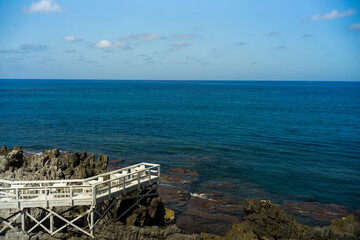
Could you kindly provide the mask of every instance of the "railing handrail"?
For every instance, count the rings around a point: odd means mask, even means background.
[[[147,183],[151,184],[155,181],[160,182],[160,164],[155,164],[142,162],[131,166],[112,171],[92,177],[84,179],[68,180],[63,181],[59,180],[27,181],[7,181],[8,183],[17,184],[25,184],[21,186],[4,188],[0,188],[0,202],[5,201],[4,208],[14,208],[15,205],[18,208],[23,205],[30,206],[47,206],[61,204],[58,206],[63,206],[65,200],[66,204],[74,205],[74,200],[83,205],[96,205],[98,201],[104,201],[104,198],[109,199],[120,194],[125,194],[128,189],[136,189],[140,190],[143,185]],[[85,182],[105,176],[109,176],[109,179],[104,181],[99,180],[85,185]],[[64,185],[56,186],[49,184],[56,183],[68,183],[77,182],[82,184],[80,185]],[[110,175],[122,172],[120,175],[110,177]],[[26,184],[39,184],[38,186],[26,186]],[[126,174],[122,174],[123,171],[128,171]],[[137,168],[140,166],[144,166],[145,167]]]
[[[0,179],[0,183],[10,184],[14,185],[19,184],[36,184],[57,183],[81,183],[93,180],[98,178],[117,173],[143,165],[149,165],[153,166],[149,168],[154,168],[160,166],[159,164],[147,163],[143,162],[137,164],[122,168],[112,171],[101,174],[91,177],[83,179],[78,179],[58,180],[44,180],[24,181],[18,181],[6,180]],[[138,170],[134,170],[137,172],[138,171],[143,171],[148,169],[150,169],[145,167],[145,169]],[[125,175],[123,176],[127,176],[132,174],[134,173],[129,173]],[[82,185],[77,185],[80,186]],[[23,188],[18,188],[21,189]]]

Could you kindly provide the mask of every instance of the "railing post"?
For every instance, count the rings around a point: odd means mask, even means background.
[[[53,230],[54,222],[54,216],[51,212],[50,215],[51,213],[50,220],[50,231],[52,235],[54,230],[54,228]]]
[[[70,200],[71,204],[69,205],[73,206],[73,189],[71,184],[70,187]]]
[[[126,182],[126,178],[124,175],[123,180],[123,193],[124,195],[126,190],[125,189],[126,185],[125,180]]]
[[[47,187],[45,187],[45,193],[44,191],[45,195],[45,199],[44,197],[45,201],[45,205],[46,209],[48,205],[47,196]]]
[[[96,204],[96,186],[94,185],[92,187],[92,191],[93,203],[94,207]]]
[[[113,213],[113,218],[116,222],[117,216],[117,210],[118,200],[116,196],[114,200],[115,201],[114,206],[114,210],[113,208],[114,214]]]
[[[22,210],[22,214],[21,212],[22,216],[22,231],[24,231],[25,233],[26,229],[26,215],[25,211],[27,210],[23,209]]]
[[[109,201],[111,198],[111,179],[108,183],[108,187]]]
[[[19,191],[17,187],[15,190],[16,196],[16,200],[18,208],[20,208],[19,195]]]
[[[158,165],[158,183],[159,185],[161,180],[160,169],[160,165]]]
[[[151,184],[151,167],[148,171],[149,179],[149,184]]]
[[[138,190],[140,190],[140,172],[137,173],[138,181]]]
[[[94,227],[93,229],[94,223],[94,209],[92,209],[90,215],[90,226],[91,230],[90,231],[91,235],[94,235]]]

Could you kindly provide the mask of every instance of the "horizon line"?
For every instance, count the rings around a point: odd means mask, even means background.
[[[256,79],[252,80],[246,79],[213,79],[163,79],[115,79],[87,78],[0,78],[0,80],[48,80],[53,81],[60,80],[69,81],[73,80],[84,81],[224,81],[228,82],[243,81],[258,81],[289,82],[360,82],[360,80],[307,80],[303,79],[297,80],[291,79],[293,80],[273,79],[268,80],[260,79]]]

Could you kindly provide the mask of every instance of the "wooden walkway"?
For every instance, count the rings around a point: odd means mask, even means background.
[[[134,165],[85,179],[69,180],[17,181],[0,180],[0,209],[17,209],[18,213],[6,218],[0,215],[0,220],[4,225],[0,232],[1,233],[7,228],[13,228],[13,225],[20,216],[22,217],[22,229],[29,233],[39,226],[46,230],[52,235],[58,232],[69,224],[93,238],[93,229],[97,222],[101,220],[111,208],[116,208],[118,200],[129,198],[138,198],[135,204],[120,216],[116,216],[117,209],[113,209],[114,219],[118,219],[124,215],[144,197],[154,195],[152,192],[160,182],[160,165],[148,163],[140,163]],[[91,216],[91,222],[89,219],[89,232],[83,229],[74,224],[76,219],[71,221],[60,216],[62,215],[51,210],[55,207],[63,207],[65,206],[69,207],[82,206],[88,206],[89,210],[77,218],[83,217],[87,215]],[[48,212],[48,215],[43,219],[39,221],[29,214],[30,208],[40,208]],[[53,217],[57,217],[66,223],[61,229],[54,230]],[[36,223],[31,229],[27,229],[26,216]],[[139,195],[140,191],[151,186],[151,191],[143,195]],[[108,200],[113,203],[102,210],[102,203]],[[136,196],[127,196],[127,194],[135,191],[138,190]],[[94,212],[99,216],[98,221],[94,223]],[[43,222],[48,219],[50,227],[44,226]],[[98,210],[100,205],[100,211]]]

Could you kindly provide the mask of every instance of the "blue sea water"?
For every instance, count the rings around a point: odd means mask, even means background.
[[[21,145],[25,148],[40,149],[58,148],[67,151],[83,151],[108,154],[111,159],[124,158],[127,164],[142,161],[161,163],[163,171],[175,167],[190,169],[200,174],[200,182],[193,187],[193,191],[205,190],[207,181],[234,183],[236,187],[223,190],[225,194],[240,201],[246,198],[272,199],[279,202],[286,200],[298,200],[340,204],[355,209],[360,208],[360,82],[220,81],[112,81],[78,80],[0,80],[0,143],[8,146]]]

